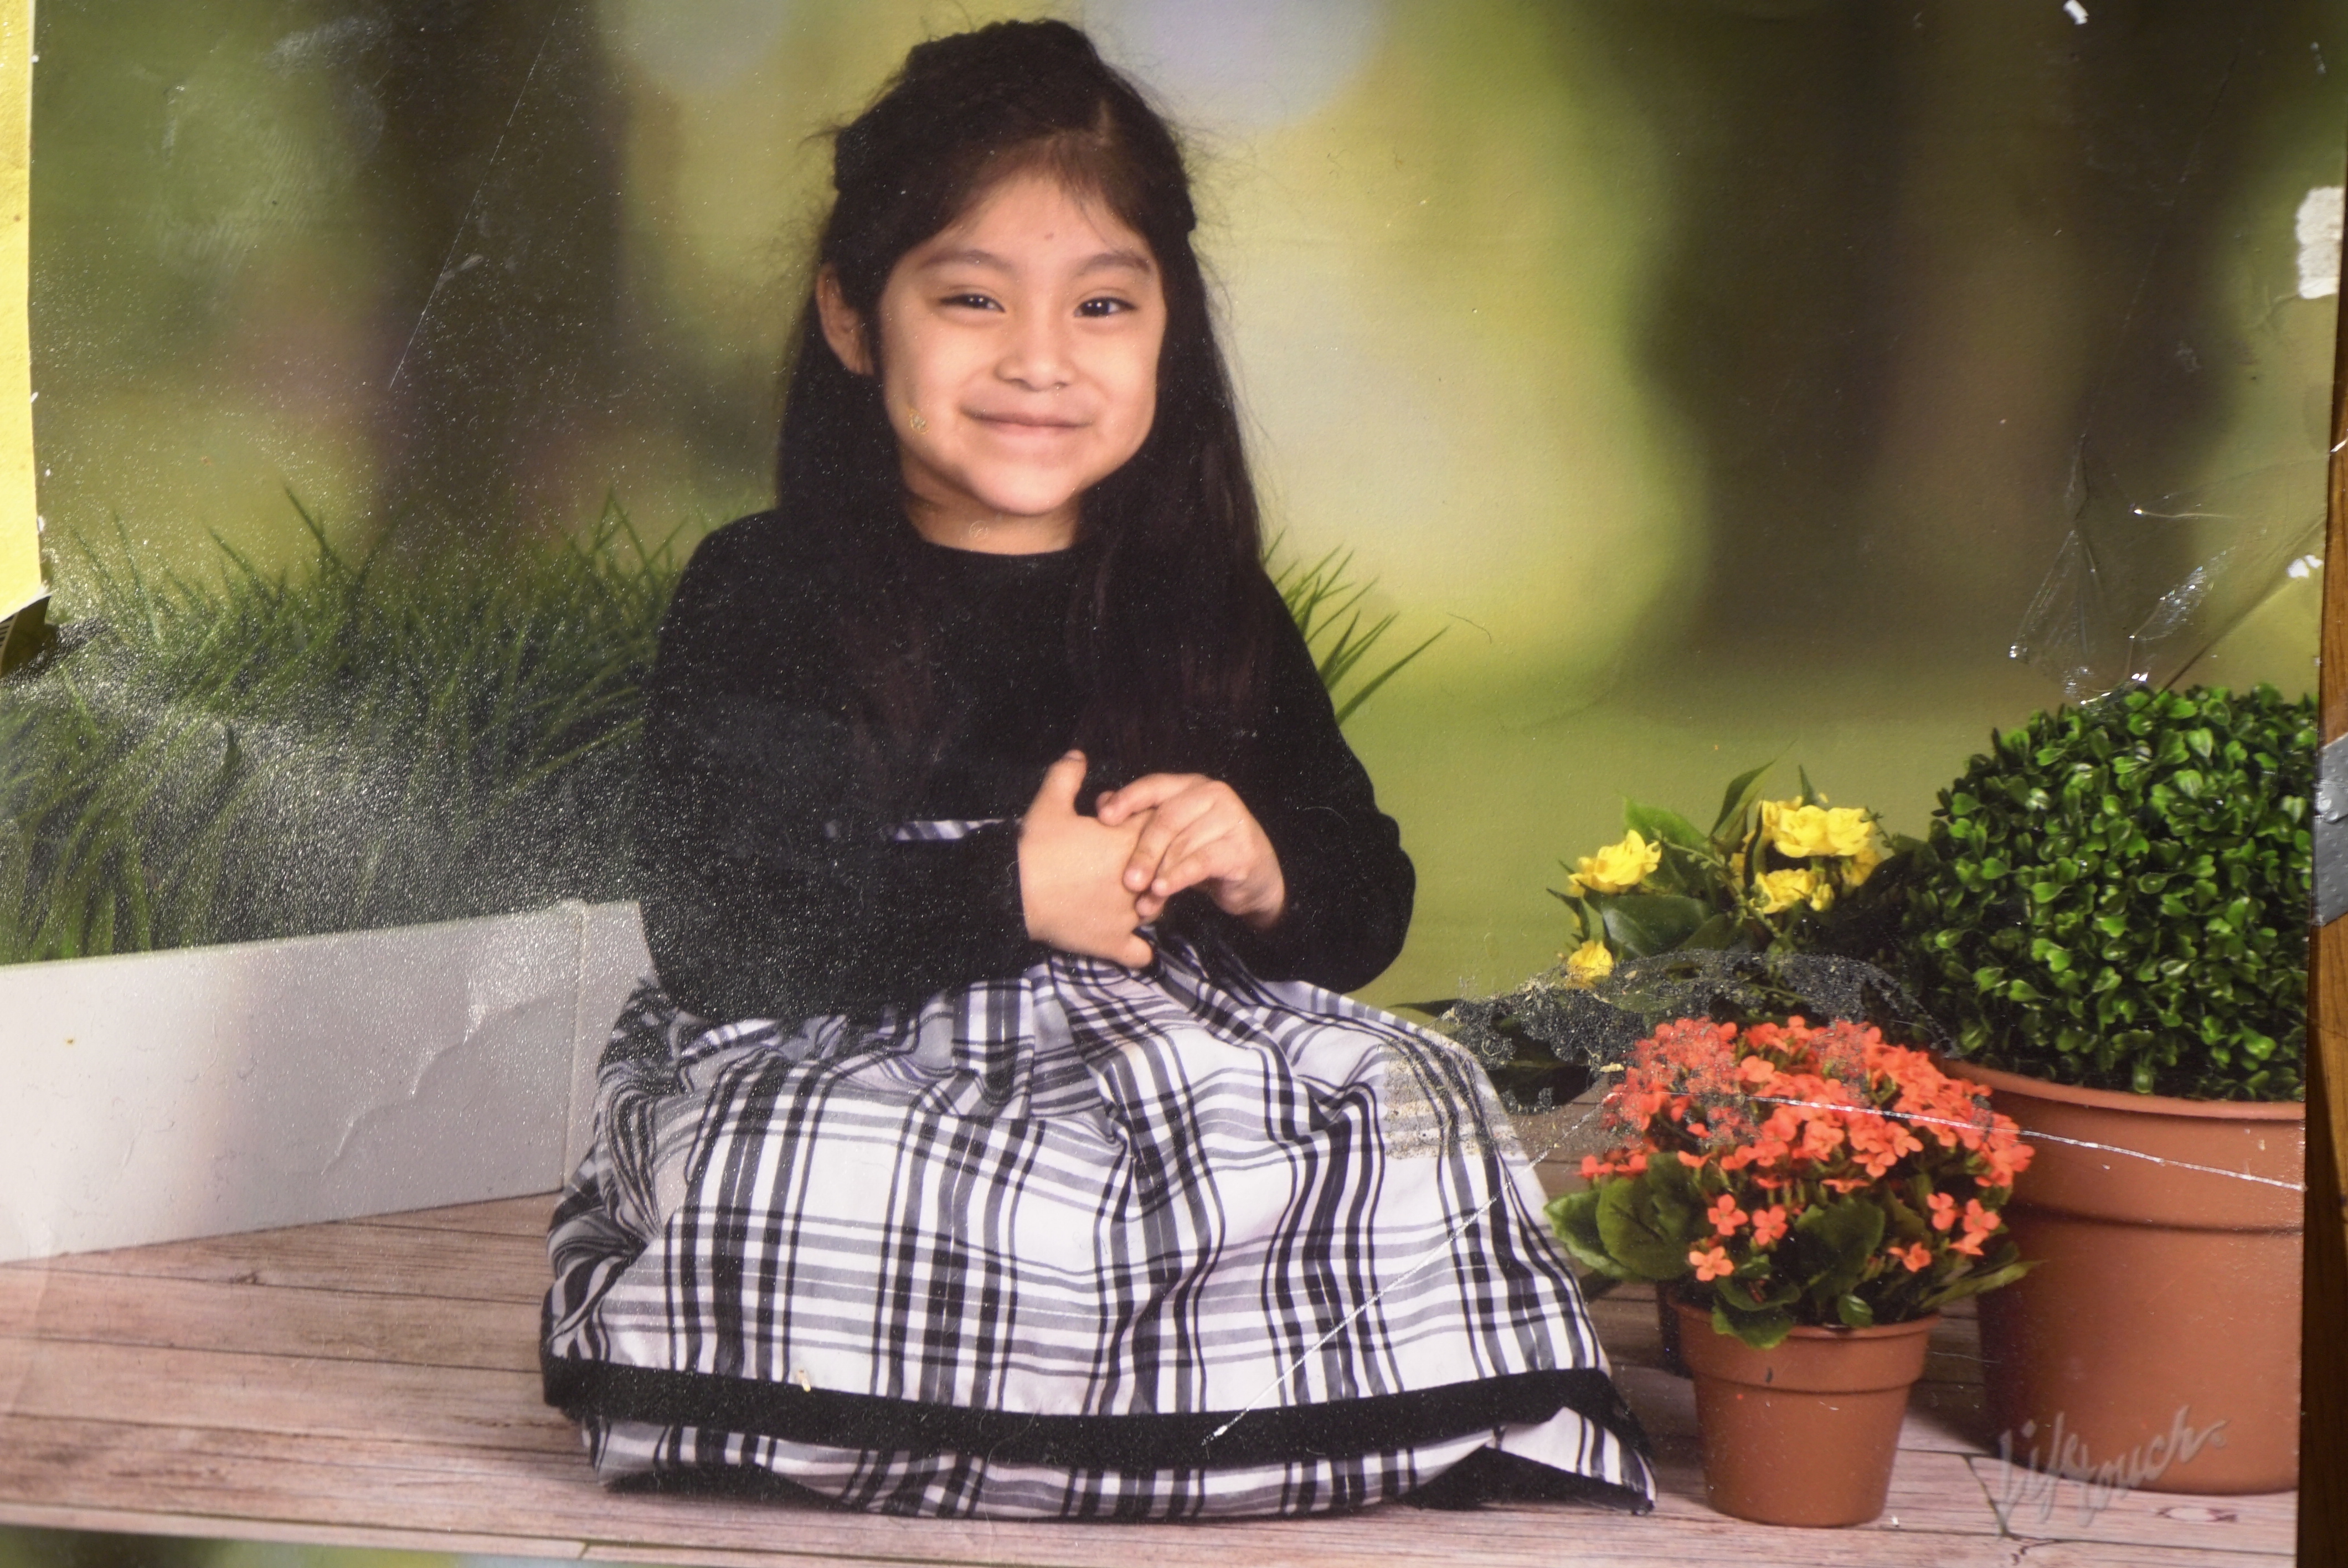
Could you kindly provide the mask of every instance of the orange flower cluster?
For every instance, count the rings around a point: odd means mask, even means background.
[[[1889,1220],[1874,1272],[1891,1267],[1920,1276],[1951,1252],[1975,1260],[2003,1222],[1998,1213],[2032,1154],[2012,1121],[1989,1110],[1985,1090],[1941,1072],[1926,1053],[1883,1040],[1878,1030],[1843,1021],[1816,1027],[1798,1020],[1748,1028],[1688,1019],[1663,1026],[1640,1046],[1601,1116],[1619,1138],[1605,1154],[1585,1157],[1581,1174],[1591,1180],[1644,1173],[1650,1159],[1671,1157],[1691,1171],[1712,1235],[1687,1253],[1699,1282],[1756,1273],[1743,1265],[1776,1248],[1807,1209],[1832,1197],[1862,1194],[1885,1205]]]

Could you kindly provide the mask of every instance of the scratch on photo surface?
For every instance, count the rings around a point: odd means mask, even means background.
[[[480,181],[451,238],[441,266],[386,386],[387,391],[396,385],[441,289],[453,274],[450,264],[471,225],[482,196],[495,174],[504,144],[564,13],[559,10],[551,17],[508,116],[493,146]]]
[[[2167,1168],[2222,1176],[2292,1192],[2304,1192],[2304,1183],[2287,1181],[2159,1156],[2140,1150],[2049,1133],[2023,1127],[2018,1132],[2026,1140],[2080,1148],[2095,1152],[2121,1154]],[[1849,1112],[1864,1112],[1887,1119],[1956,1128],[1977,1127],[1974,1122],[1920,1113],[1756,1094],[1756,1101],[1795,1107]]]
[[[1210,1435],[1209,1442],[1217,1441],[1285,1386],[1317,1351],[1377,1306],[1389,1294],[1431,1265],[1449,1255],[1457,1239],[1506,1199],[1505,1191],[1463,1216],[1446,1235],[1417,1256],[1405,1270],[1304,1349],[1262,1390]],[[1529,1153],[1528,1159],[1536,1163],[1556,1151],[1602,1109],[1592,1103],[1572,1125],[1557,1133],[1538,1153]]]

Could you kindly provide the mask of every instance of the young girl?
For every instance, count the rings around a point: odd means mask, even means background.
[[[1653,1481],[1569,1272],[1537,1214],[1538,1186],[1487,1081],[1458,1048],[1342,996],[1391,962],[1406,930],[1414,876],[1261,561],[1257,510],[1197,257],[1185,169],[1168,129],[1074,28],[1005,23],[917,46],[888,92],[836,138],[834,201],[793,359],[780,445],[778,507],[720,529],[696,551],[666,618],[649,693],[640,840],[645,925],[659,979],[636,993],[605,1056],[594,1145],[556,1214],[544,1356],[548,1398],[581,1420],[603,1477],[778,1481],[858,1507],[913,1513],[1135,1518],[1311,1512],[1403,1497],[1458,1503],[1507,1488],[1644,1507]]]

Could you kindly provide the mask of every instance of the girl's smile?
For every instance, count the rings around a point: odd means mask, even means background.
[[[1046,173],[1009,176],[941,233],[905,254],[890,272],[870,332],[828,272],[818,282],[818,302],[827,342],[851,372],[872,374],[872,338],[913,527],[932,542],[999,554],[1061,549],[1075,542],[1083,493],[1130,459],[1149,434],[1157,405],[1157,367],[1167,316],[1158,268],[1147,244],[1097,200],[1076,197]]]

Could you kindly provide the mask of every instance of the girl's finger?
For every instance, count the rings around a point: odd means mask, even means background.
[[[1168,898],[1201,883],[1216,880],[1215,870],[1206,856],[1193,855],[1165,871],[1151,886],[1150,896]]]
[[[1225,825],[1216,825],[1206,831],[1191,834],[1169,846],[1147,890],[1148,895],[1164,899],[1204,881],[1239,876],[1245,869],[1238,838]]]
[[[1212,793],[1200,792],[1177,794],[1153,809],[1152,816],[1138,838],[1124,874],[1125,886],[1137,892],[1149,886],[1174,845],[1217,815],[1218,802]]]
[[[1210,814],[1195,820],[1167,835],[1162,845],[1138,846],[1128,871],[1126,886],[1137,895],[1148,892],[1164,899],[1190,883],[1169,880],[1170,869],[1186,859],[1195,857],[1204,847],[1231,836],[1231,825]]]
[[[1081,783],[1088,767],[1088,761],[1081,752],[1071,751],[1054,762],[1045,774],[1030,808],[1031,812],[1041,812],[1055,815],[1073,815]]]
[[[1138,812],[1155,808],[1183,791],[1207,782],[1200,774],[1148,774],[1117,790],[1103,793],[1097,802],[1096,815],[1105,825],[1113,825]]]

